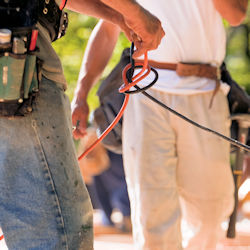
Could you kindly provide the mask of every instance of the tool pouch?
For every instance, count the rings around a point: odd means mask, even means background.
[[[0,116],[10,116],[17,115],[22,116],[32,111],[32,103],[34,99],[38,92],[40,75],[39,72],[41,63],[38,61],[34,52],[19,55],[8,52],[4,52],[6,53],[0,55]]]
[[[36,28],[36,24],[39,22],[48,30],[53,41],[64,35],[67,27],[67,14],[60,9],[55,0],[21,0],[6,0],[4,1],[0,1],[0,14],[1,18],[0,27],[3,36],[6,40],[6,30],[10,32],[11,36],[7,40],[1,41],[0,46],[0,116],[24,115],[32,111],[32,103],[38,92],[39,82],[41,78],[41,61],[37,59],[35,47],[37,35]],[[66,3],[64,0],[64,7]]]

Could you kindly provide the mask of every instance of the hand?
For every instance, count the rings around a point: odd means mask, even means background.
[[[126,0],[99,0],[121,14],[124,20],[125,25],[121,23],[121,18],[114,11],[112,15],[110,11],[109,20],[114,23],[118,24],[125,32],[130,41],[134,42],[137,48],[134,54],[134,57],[138,57],[144,54],[146,51],[156,49],[160,43],[161,40],[165,34],[160,22],[158,18],[153,15],[134,0],[124,1]]]
[[[165,33],[161,25],[161,23],[156,17],[146,10],[141,7],[139,12],[134,14],[133,18],[128,18],[124,17],[118,24],[125,33],[129,40],[135,42],[136,49],[133,55],[134,58],[138,57],[142,55],[147,51],[157,49],[160,43],[162,38],[164,37]]]
[[[80,99],[76,97],[75,97],[72,102],[71,104],[72,114],[72,123],[74,128],[73,131],[73,136],[75,139],[79,139],[83,137],[87,134],[86,132],[88,120],[89,108],[87,103],[85,99]]]
[[[146,10],[142,11],[144,12],[140,12],[140,15],[136,16],[137,17],[135,21],[127,20],[126,21],[127,25],[133,30],[132,37],[132,41],[134,42],[136,49],[133,55],[134,58],[138,57],[142,55],[147,51],[157,49],[160,43],[162,38],[164,37],[165,33],[161,25],[161,23],[156,17],[151,14]]]

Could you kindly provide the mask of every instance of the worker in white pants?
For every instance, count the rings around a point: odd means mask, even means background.
[[[233,198],[234,186],[229,161],[229,143],[188,123],[154,103],[141,94],[131,96],[123,119],[123,149],[126,177],[131,205],[133,227],[136,249],[182,249],[180,227],[181,215],[196,228],[196,234],[189,243],[189,250],[214,249],[219,233],[221,222],[230,215],[233,207]],[[222,90],[218,92],[211,109],[207,109],[212,93],[211,91],[188,95],[167,94],[156,90],[151,90],[150,93],[157,99],[195,121],[224,134],[229,135],[230,123],[226,97]]]
[[[124,115],[123,130],[123,156],[131,208],[134,239],[137,250],[175,250],[182,249],[182,239],[180,227],[181,218],[185,218],[195,227],[196,233],[189,243],[188,248],[192,250],[202,250],[215,249],[221,223],[231,212],[233,208],[233,182],[229,159],[229,144],[221,139],[187,123],[151,101],[141,94],[137,94],[130,97],[129,103]],[[232,25],[239,25],[245,16],[248,0],[185,0],[137,0],[143,7],[158,17],[166,34],[157,49],[148,52],[149,65],[155,67],[159,75],[156,84],[147,91],[157,99],[191,119],[228,136],[230,125],[227,98],[218,73],[225,56],[226,36],[222,16]],[[89,40],[82,66],[74,99],[72,103],[73,110],[72,119],[80,121],[78,129],[81,134],[85,134],[88,113],[87,96],[89,90],[101,74],[111,55],[120,32],[119,28],[107,22],[99,22]],[[144,86],[154,78],[151,74],[140,83]],[[142,43],[138,37],[135,41],[135,45]],[[166,65],[173,65],[171,70]],[[182,69],[180,76],[179,65]]]

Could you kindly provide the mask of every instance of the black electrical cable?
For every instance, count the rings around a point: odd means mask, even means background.
[[[152,86],[156,82],[158,78],[158,74],[156,70],[151,67],[151,69],[155,74],[155,78],[150,84],[143,88],[141,88],[136,85],[133,87],[137,89],[134,91],[126,91],[127,94],[132,94],[140,92],[145,96],[162,107],[166,109],[182,119],[201,129],[216,135],[229,142],[233,145],[234,145],[243,149],[246,151],[250,152],[250,146],[247,145],[240,142],[239,141],[232,138],[226,136],[214,130],[207,127],[203,126],[196,122],[188,118],[180,113],[169,107],[155,98],[143,90],[147,89]],[[134,64],[134,60],[132,58],[134,46],[132,42],[130,50],[130,54],[131,68],[128,70],[129,74],[127,74],[127,78],[130,83],[132,80],[132,76],[135,68]]]
[[[164,108],[168,110],[176,115],[181,118],[195,126],[208,132],[210,132],[228,141],[232,144],[238,147],[240,147],[249,152],[250,152],[250,147],[247,145],[240,142],[236,140],[226,136],[214,130],[208,128],[197,123],[183,115],[174,110],[163,103],[156,99],[151,95],[144,91],[141,92],[141,93],[151,100],[159,105]],[[134,87],[140,89],[136,84]]]
[[[134,94],[145,91],[146,90],[153,86],[157,81],[158,79],[158,73],[155,69],[151,67],[151,71],[155,74],[155,77],[153,81],[144,87],[143,88],[139,88],[136,84],[135,86],[137,86],[136,90],[128,90],[123,93],[130,94]],[[130,74],[131,70],[129,69],[127,72],[127,79],[129,79],[128,81],[131,82],[130,79],[132,78],[130,78]],[[136,68],[142,68],[142,66],[134,66],[134,70]]]

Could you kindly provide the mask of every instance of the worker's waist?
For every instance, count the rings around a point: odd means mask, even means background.
[[[220,68],[209,64],[195,63],[188,63],[184,62],[174,63],[168,63],[149,60],[148,63],[151,67],[159,69],[163,69],[176,71],[177,75],[182,76],[192,76],[203,77],[211,79],[216,80],[220,79]],[[136,60],[136,62],[140,62],[143,63],[143,60]]]

